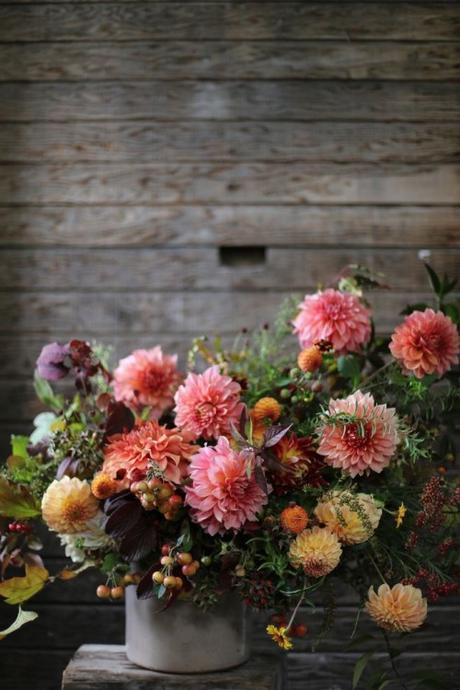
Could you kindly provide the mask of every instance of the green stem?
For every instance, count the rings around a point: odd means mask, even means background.
[[[381,630],[385,640],[387,651],[390,661],[393,672],[396,678],[400,682],[400,687],[404,690],[409,690],[398,670],[394,660],[390,643],[387,632],[385,630]]]
[[[367,387],[368,383],[371,381],[394,364],[394,360],[391,360],[385,364],[381,367],[375,371],[362,381],[361,384],[360,389],[362,390]]]

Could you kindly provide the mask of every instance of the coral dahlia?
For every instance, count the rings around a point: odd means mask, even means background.
[[[121,360],[114,372],[114,378],[113,385],[115,398],[120,401],[137,410],[147,406],[152,408],[152,417],[159,418],[164,411],[173,406],[175,392],[182,378],[177,369],[177,355],[164,355],[159,345],[149,350],[136,350],[129,356]]]
[[[241,386],[230,377],[220,374],[219,367],[215,365],[207,369],[201,374],[189,373],[183,385],[180,386],[175,396],[176,423],[178,427],[185,429],[196,438],[217,439],[220,435],[230,435],[231,423],[238,423],[243,407],[240,398]]]
[[[441,312],[436,312],[430,308],[423,311],[413,311],[395,330],[391,339],[390,350],[395,359],[401,362],[406,371],[413,374],[418,378],[435,373],[442,376],[454,364],[458,363],[459,359],[460,341],[458,332],[456,327],[450,318]]]
[[[346,472],[352,477],[363,474],[370,469],[379,473],[388,465],[394,453],[399,440],[397,425],[397,419],[394,408],[387,408],[386,404],[376,405],[371,394],[357,391],[344,399],[330,400],[329,409],[321,431],[318,453],[324,456],[327,463]]]
[[[90,484],[75,477],[71,478],[66,475],[59,480],[55,480],[51,483],[43,496],[41,507],[43,519],[51,530],[59,533],[70,534],[86,531],[89,521],[98,513],[99,503],[91,492]]]
[[[254,459],[246,453],[233,450],[226,437],[220,436],[215,447],[207,446],[201,449],[193,458],[190,467],[191,486],[186,486],[186,503],[190,506],[193,519],[207,532],[212,535],[232,529],[239,530],[247,522],[256,521],[258,513],[267,502],[267,496],[257,482],[253,470]]]
[[[307,348],[322,340],[326,340],[331,342],[336,352],[341,354],[353,351],[358,351],[369,339],[371,332],[370,312],[355,295],[328,288],[313,295],[307,295],[299,306],[300,311],[293,323],[294,327],[294,333],[298,335],[299,343],[302,348]]]
[[[191,442],[191,434],[185,431],[160,425],[157,421],[151,420],[136,427],[129,432],[112,436],[105,450],[102,472],[112,478],[119,479],[124,486],[128,486],[132,482],[144,478],[149,468],[156,468],[162,472],[165,479],[174,483],[180,483],[183,478],[187,476],[189,468],[189,462],[198,449]]]
[[[371,495],[361,493],[355,494],[349,491],[334,491],[323,496],[314,511],[319,522],[325,525],[338,536],[341,541],[347,544],[356,544],[364,542],[370,538],[377,527],[383,511]]]
[[[404,585],[399,583],[390,588],[388,584],[381,584],[376,594],[373,587],[369,587],[368,600],[365,607],[370,616],[374,619],[378,626],[386,630],[394,632],[408,632],[422,626],[427,614],[427,600],[423,598],[421,590],[411,585]]]
[[[337,536],[326,527],[313,526],[315,527],[302,531],[291,544],[289,552],[290,561],[293,566],[298,568],[302,567],[305,573],[312,577],[321,577],[329,573],[336,568],[340,560],[342,549]]]

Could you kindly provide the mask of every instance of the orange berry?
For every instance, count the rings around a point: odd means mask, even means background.
[[[193,561],[193,557],[191,553],[186,552],[182,552],[176,555],[176,557],[178,562],[182,565],[188,565],[192,563]]]
[[[122,586],[115,586],[117,587],[113,587],[110,591],[110,595],[112,599],[118,600],[123,598],[124,596],[124,587]]]
[[[159,488],[157,494],[158,498],[161,500],[165,500],[171,497],[174,491],[172,487],[167,484],[165,484]]]
[[[180,495],[176,494],[175,494],[171,496],[170,497],[168,501],[171,510],[176,510],[180,507],[181,507],[183,503],[183,499]]]
[[[110,597],[110,588],[107,586],[102,584],[97,587],[96,592],[97,597],[102,599],[106,599]]]
[[[177,577],[175,578],[176,582],[176,589],[180,590],[181,589],[183,588],[184,583],[181,577]]]
[[[297,361],[299,367],[302,371],[307,372],[314,372],[321,366],[323,358],[321,351],[316,346],[312,346],[305,349],[299,353]]]
[[[289,506],[282,511],[280,517],[281,525],[285,531],[298,534],[306,528],[309,520],[307,512],[299,505],[292,505],[294,506]]]
[[[295,637],[305,637],[305,636],[308,632],[308,627],[304,624],[300,623],[293,626],[292,625],[291,631],[291,635]]]
[[[163,573],[159,571],[155,571],[154,573],[153,571],[152,578],[153,582],[157,584],[163,584],[165,578],[164,577]]]
[[[176,588],[176,577],[171,575],[165,577],[163,583],[164,586],[169,589]]]
[[[123,578],[123,583],[126,585],[134,584],[135,583],[135,579],[133,574],[127,573],[129,574],[125,574]]]
[[[196,574],[196,569],[193,564],[185,565],[183,565],[181,569],[182,570],[182,574],[188,577],[192,576]]]
[[[172,557],[168,556],[163,556],[160,561],[161,565],[166,566],[171,566],[174,564],[174,560]]]
[[[275,399],[271,397],[263,397],[255,404],[251,414],[252,418],[255,423],[259,422],[265,419],[269,419],[273,422],[276,422],[280,418],[282,409],[280,403]]]
[[[109,475],[103,472],[98,472],[94,477],[91,483],[91,491],[96,498],[103,500],[118,492],[119,490],[119,486],[116,480],[112,479]]]

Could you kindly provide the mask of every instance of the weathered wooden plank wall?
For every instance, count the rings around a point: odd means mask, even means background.
[[[460,137],[460,2],[351,2],[184,1],[180,2],[0,0],[0,346],[0,431],[4,448],[10,431],[25,430],[37,409],[30,383],[33,362],[44,340],[76,336],[114,342],[118,356],[138,345],[160,344],[183,355],[189,338],[206,330],[225,333],[268,319],[285,292],[308,289],[352,260],[385,272],[396,291],[373,296],[379,328],[389,330],[406,299],[417,300],[427,289],[420,257],[429,257],[435,268],[459,273]],[[122,641],[122,609],[94,602],[95,577],[71,589],[61,585],[39,597],[40,621],[2,643],[2,679],[9,690],[29,687],[32,672],[40,690],[57,689],[59,672],[76,646],[84,642]],[[290,660],[290,686],[345,690],[353,657],[340,654],[340,643],[351,628],[350,600],[344,595],[336,632],[314,657],[303,643]],[[430,650],[450,670],[459,666],[451,651],[452,631],[446,621],[457,621],[460,611],[453,601],[448,608],[433,608],[431,627],[410,639],[413,666]],[[241,248],[241,261],[228,266],[220,247],[265,247],[258,263],[249,263]],[[54,568],[60,566],[60,551],[52,544],[47,548]],[[264,645],[259,629],[255,643]]]

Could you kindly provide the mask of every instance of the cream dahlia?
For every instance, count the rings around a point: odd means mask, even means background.
[[[364,474],[368,469],[379,473],[389,464],[399,440],[396,415],[394,408],[387,408],[386,404],[376,405],[371,394],[357,391],[344,399],[330,400],[329,409],[321,431],[318,453],[324,456],[326,462],[335,468],[341,469],[352,477]]]
[[[260,510],[267,502],[267,496],[257,482],[254,473],[254,458],[232,449],[227,438],[220,436],[215,447],[207,446],[201,449],[193,458],[190,465],[190,477],[193,485],[186,487],[186,503],[190,506],[193,519],[207,532],[212,535],[232,529],[239,530],[248,522],[255,521]]]
[[[442,376],[453,364],[457,364],[459,360],[460,341],[458,332],[456,327],[450,318],[441,312],[437,312],[427,308],[424,312],[416,311],[410,314],[394,331],[389,348],[392,354],[403,366],[405,370],[419,378],[434,373]]]
[[[315,527],[302,531],[291,544],[289,552],[290,561],[293,566],[298,568],[302,567],[305,573],[312,577],[321,577],[329,573],[336,568],[340,560],[342,549],[337,536],[326,527],[313,526]]]
[[[367,541],[372,535],[379,523],[382,512],[381,508],[371,495],[361,493],[355,494],[349,491],[334,491],[323,496],[314,511],[315,515],[320,523],[328,527],[330,531],[336,534],[339,540],[347,544],[357,544]]]
[[[98,513],[99,503],[91,492],[90,484],[75,477],[71,478],[65,475],[59,480],[55,480],[51,483],[43,496],[41,507],[43,519],[51,530],[59,533],[70,534],[85,531],[89,521]]]
[[[196,446],[191,443],[192,438],[189,432],[175,428],[171,429],[161,425],[156,420],[151,420],[136,427],[128,433],[118,434],[111,437],[104,453],[104,460],[102,472],[112,478],[120,480],[126,487],[132,482],[144,478],[149,468],[155,468],[161,471],[167,480],[178,484],[188,473],[190,460],[197,450]]]
[[[176,423],[178,427],[185,429],[196,438],[216,439],[221,435],[229,435],[232,423],[238,423],[244,405],[240,401],[240,385],[227,376],[220,374],[218,365],[206,369],[202,374],[189,373],[184,383],[178,390],[175,396]]]
[[[364,607],[380,628],[393,632],[409,632],[421,626],[427,615],[427,601],[422,596],[421,590],[411,585],[404,585],[399,583],[390,588],[388,584],[380,585],[376,594],[373,587],[368,590],[368,601]]]
[[[102,511],[98,511],[96,515],[87,522],[84,531],[70,534],[63,534],[59,535],[61,545],[65,547],[65,555],[70,558],[74,562],[78,563],[87,562],[92,562],[92,559],[88,552],[97,551],[101,549],[114,548],[115,546],[113,539],[106,533],[103,526],[106,517]]]
[[[113,385],[115,398],[138,410],[148,406],[152,408],[152,417],[159,418],[164,411],[173,406],[175,392],[182,378],[177,369],[177,355],[164,355],[161,348],[157,346],[149,350],[136,350],[129,356],[121,360],[114,372],[114,378]]]
[[[359,350],[369,339],[371,332],[370,312],[357,297],[351,294],[332,289],[328,289],[312,295],[307,295],[299,306],[300,311],[293,323],[294,327],[294,333],[298,335],[300,346],[304,349],[322,340],[329,341],[337,353],[344,353]]]

